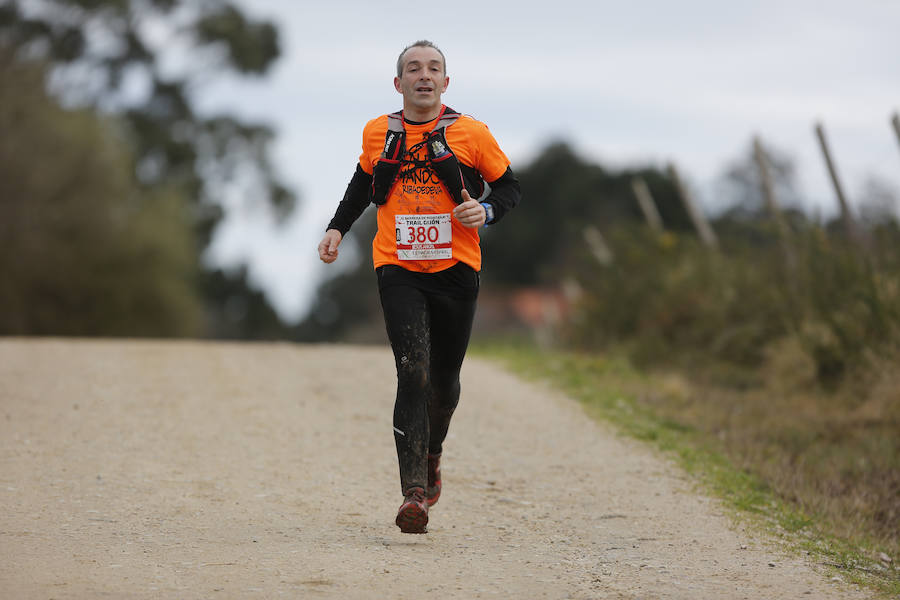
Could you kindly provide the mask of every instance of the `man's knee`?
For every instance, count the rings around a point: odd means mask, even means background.
[[[460,382],[458,374],[452,375],[438,373],[432,372],[430,381],[435,398],[442,404],[455,404],[459,397],[460,393]]]
[[[429,377],[427,359],[423,354],[416,353],[411,355],[403,355],[399,357],[396,362],[398,382],[400,386],[405,387],[424,388],[429,385]]]

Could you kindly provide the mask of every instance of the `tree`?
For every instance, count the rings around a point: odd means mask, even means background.
[[[247,269],[243,266],[236,273],[228,274],[221,270],[202,273],[202,289],[206,302],[206,311],[208,334],[218,339],[269,340],[285,338],[290,334],[263,294],[248,283]]]
[[[202,310],[196,288],[197,254],[184,197],[174,189],[139,190],[131,186],[132,159],[112,120],[100,120],[89,111],[64,111],[44,93],[42,70],[16,62],[0,49],[0,209],[0,336],[29,334],[182,336],[200,333]]]
[[[365,212],[342,242],[341,253],[345,258],[355,250],[361,257],[359,262],[346,271],[323,282],[318,289],[308,316],[294,331],[295,339],[314,342],[340,340],[361,343],[381,342],[385,340],[385,332],[370,252],[371,243],[376,231],[375,212],[374,208]]]
[[[727,207],[726,213],[730,218],[756,220],[769,218],[766,212],[760,169],[754,151],[752,141],[743,154],[729,163],[719,177],[718,185],[721,199]],[[795,183],[796,171],[793,159],[785,153],[770,145],[761,145],[765,156],[775,199],[781,209],[800,209],[801,202]]]
[[[860,220],[868,229],[891,223],[896,224],[900,215],[900,192],[889,183],[871,174],[863,183],[861,192],[857,195],[861,199],[859,205]]]
[[[19,57],[44,60],[53,67],[51,85],[67,105],[89,106],[122,115],[128,125],[128,138],[134,148],[137,180],[146,187],[179,185],[193,198],[195,221],[204,246],[222,215],[220,201],[224,187],[240,179],[253,179],[259,189],[257,196],[267,198],[278,215],[285,216],[293,207],[294,197],[274,176],[267,152],[273,134],[269,128],[224,115],[201,116],[193,108],[193,93],[209,75],[230,69],[244,75],[263,75],[280,53],[277,31],[272,24],[249,21],[234,5],[216,0],[50,0],[38,3],[13,0],[0,8],[0,41],[15,48]],[[173,68],[166,63],[181,63]],[[143,87],[144,93],[133,93]]]
[[[223,197],[230,191],[256,202],[259,210],[269,210],[277,222],[291,213],[296,197],[278,181],[269,158],[269,146],[274,133],[264,125],[247,122],[226,114],[202,115],[195,108],[195,99],[204,81],[224,72],[250,76],[265,74],[281,51],[277,31],[272,23],[251,21],[232,4],[218,0],[0,0],[0,46],[11,48],[18,60],[46,64],[48,85],[62,106],[84,108],[119,117],[119,136],[132,157],[128,184],[141,192],[130,194],[133,202],[154,202],[173,193],[187,200],[185,214],[194,236],[195,263],[224,215]],[[229,286],[208,286],[206,295]],[[246,286],[246,280],[236,277],[235,284]],[[225,300],[212,298],[213,307]],[[213,308],[210,314],[222,314]]]
[[[647,182],[667,229],[689,229],[690,223],[671,183],[665,175],[652,168],[614,172],[580,158],[567,144],[557,143],[546,147],[533,163],[517,170],[523,192],[522,204],[509,214],[499,226],[483,230],[483,251],[485,258],[485,277],[496,282],[511,285],[559,284],[574,256],[584,245],[584,231],[589,225],[606,234],[613,228],[643,220],[631,187],[631,179],[638,174]]]

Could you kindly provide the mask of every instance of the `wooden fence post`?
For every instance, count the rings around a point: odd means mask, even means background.
[[[764,200],[767,209],[777,228],[780,235],[786,238],[788,234],[788,229],[774,192],[774,186],[768,166],[768,160],[760,138],[756,135],[753,140],[754,155],[760,175],[761,185]]]
[[[709,247],[714,248],[718,248],[718,240],[713,230],[710,226],[705,216],[694,203],[687,189],[684,185],[680,177],[674,164],[669,164],[668,171],[689,216],[703,243]]]
[[[821,123],[816,123],[815,129],[821,148],[838,200],[841,212],[841,216],[845,231],[850,239],[857,239],[857,234],[854,221],[849,209],[849,206],[828,147],[823,126]]]
[[[596,227],[589,225],[584,228],[582,232],[583,237],[594,258],[602,265],[607,266],[611,264],[614,258],[612,252],[606,243],[601,233]]]
[[[895,112],[893,115],[891,120],[893,127],[898,139],[898,143],[900,143],[900,113]]]
[[[769,164],[766,154],[759,136],[755,136],[753,140],[754,156],[759,170],[761,186],[764,199],[768,211],[775,224],[788,270],[793,271],[796,266],[796,259],[789,237],[790,231],[777,201],[774,190],[774,186],[769,169]]]
[[[640,208],[649,226],[656,232],[662,232],[664,228],[662,220],[648,187],[643,179],[639,177],[634,177],[631,181],[632,190],[638,202]]]

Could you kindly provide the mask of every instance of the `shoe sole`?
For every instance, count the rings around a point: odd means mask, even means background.
[[[428,520],[427,510],[424,510],[412,502],[401,507],[396,518],[396,524],[403,533],[418,534],[422,534],[427,533],[426,527]]]

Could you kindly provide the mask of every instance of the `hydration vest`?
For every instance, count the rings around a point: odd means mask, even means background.
[[[427,150],[428,162],[457,205],[462,203],[462,191],[465,185],[464,179],[457,159],[450,148],[446,140],[445,130],[459,118],[460,114],[445,105],[439,115],[436,123],[424,142]],[[402,110],[388,115],[388,129],[386,133],[384,149],[378,162],[374,165],[372,183],[370,192],[371,200],[375,205],[383,205],[387,200],[388,195],[400,171],[403,158],[407,151],[405,146],[406,134],[403,119]]]

